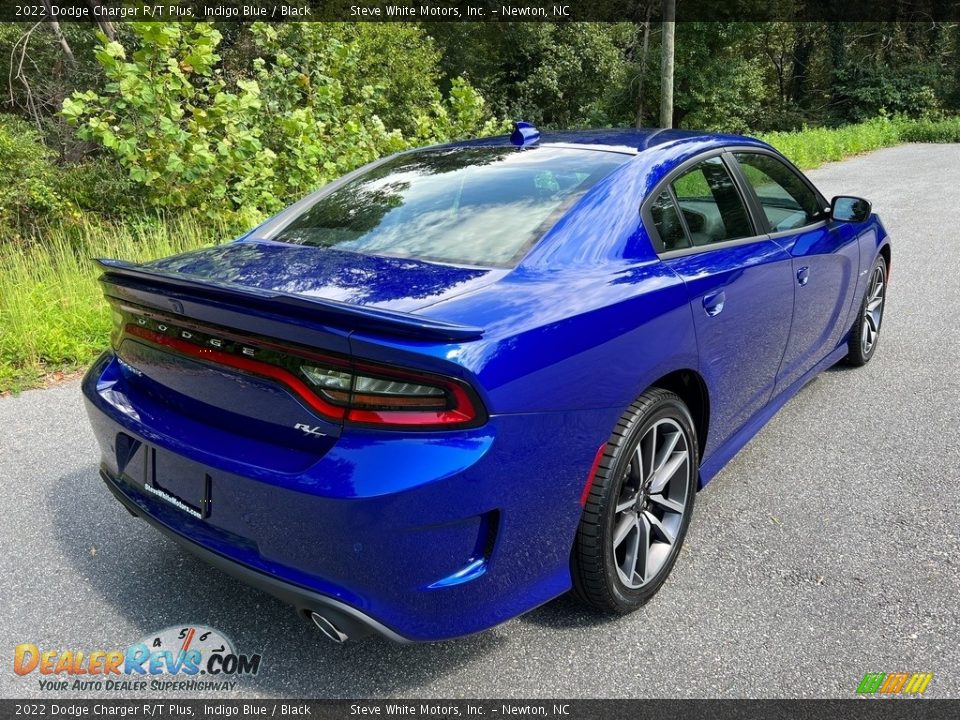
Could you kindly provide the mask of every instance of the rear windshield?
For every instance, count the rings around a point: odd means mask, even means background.
[[[629,155],[604,151],[543,147],[522,150],[512,147],[434,149],[398,156],[329,193],[291,222],[273,240],[372,254],[478,266],[508,266],[514,264],[581,194],[618,166],[630,159]]]

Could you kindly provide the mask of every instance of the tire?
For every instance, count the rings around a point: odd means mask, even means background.
[[[688,409],[676,394],[659,388],[653,388],[643,393],[622,416],[608,441],[588,495],[576,535],[571,561],[574,594],[590,608],[609,613],[626,614],[642,606],[657,592],[672,570],[688,528],[696,496],[699,462],[696,432]],[[643,461],[638,466],[633,462],[638,452]],[[641,559],[640,551],[643,543],[649,545]],[[648,471],[652,462],[656,464],[655,472]]]
[[[848,339],[848,353],[844,360],[847,364],[856,367],[865,365],[875,353],[879,340],[885,306],[887,279],[887,268],[885,258],[881,255],[876,260],[871,270],[869,282]]]

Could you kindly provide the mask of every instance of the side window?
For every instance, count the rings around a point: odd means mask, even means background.
[[[735,185],[720,157],[713,157],[699,163],[673,181],[672,187],[690,234],[693,246],[701,246],[750,236],[754,234],[746,209]]]
[[[817,221],[823,213],[816,195],[791,168],[770,155],[750,153],[735,153],[736,158],[747,180],[758,197],[760,204],[773,232],[789,230],[802,227]]]
[[[689,243],[676,205],[669,191],[665,190],[657,198],[650,207],[650,212],[662,245],[661,251],[670,251],[689,247]]]

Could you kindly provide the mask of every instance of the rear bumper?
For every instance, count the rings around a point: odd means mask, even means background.
[[[205,547],[172,530],[147,512],[125,492],[119,479],[113,476],[106,469],[101,469],[100,474],[105,484],[117,500],[134,516],[144,520],[182,548],[203,561],[248,585],[261,590],[291,605],[307,617],[312,612],[318,612],[327,617],[335,618],[337,627],[343,630],[349,640],[355,640],[373,634],[377,634],[399,643],[406,643],[410,641],[364,613],[344,603],[253,569]]]
[[[106,352],[91,369],[82,383],[89,417],[102,452],[101,473],[108,487],[124,506],[209,563],[303,610],[332,614],[356,636],[372,631],[398,641],[435,641],[481,631],[533,608],[570,589],[569,554],[580,513],[579,494],[604,430],[614,422],[603,413],[493,416],[484,427],[450,432],[415,433],[344,431],[332,446],[315,455],[270,444],[271,438],[225,431],[205,422],[208,418],[179,415],[127,383],[115,357]],[[151,452],[162,453],[165,460],[154,464],[208,480],[212,499],[209,515],[199,520],[145,489],[144,471]]]

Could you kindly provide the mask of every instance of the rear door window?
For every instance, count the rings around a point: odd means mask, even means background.
[[[738,190],[721,158],[717,156],[703,160],[676,178],[671,185],[689,232],[693,246],[703,246],[753,236],[754,232],[745,206]]]
[[[650,214],[659,236],[661,245],[660,252],[666,252],[687,248],[690,244],[676,205],[669,190],[664,190],[650,206]]]

